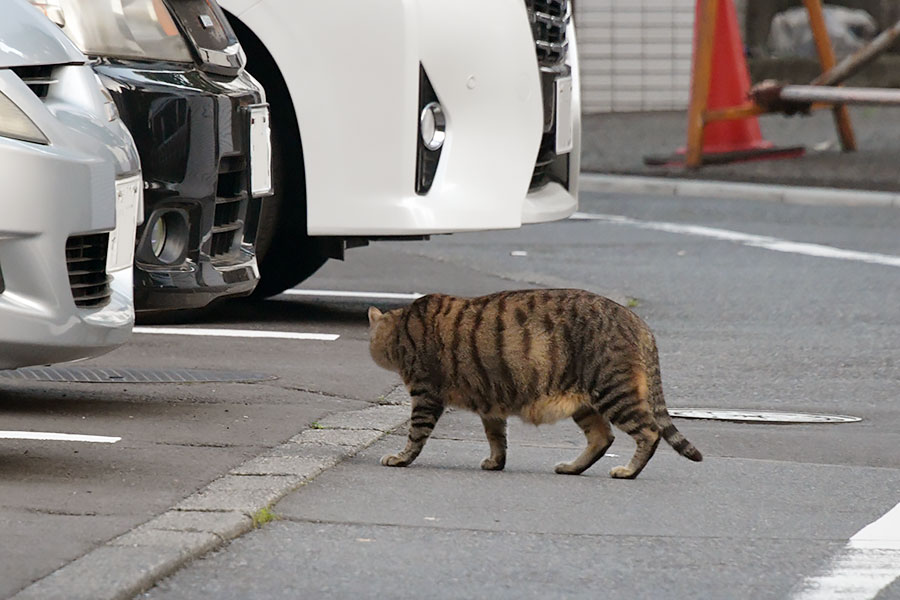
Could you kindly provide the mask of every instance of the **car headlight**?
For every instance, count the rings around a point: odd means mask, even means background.
[[[85,54],[98,56],[191,62],[192,56],[177,26],[162,0],[107,0],[101,3],[94,0],[29,0],[54,21]]]
[[[42,144],[49,144],[49,140],[26,114],[11,100],[4,94],[0,91],[0,136],[31,142]]]

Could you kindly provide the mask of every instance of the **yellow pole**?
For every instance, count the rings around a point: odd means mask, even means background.
[[[707,108],[712,66],[712,56],[718,5],[719,0],[698,0],[699,6],[693,61],[690,105],[688,112],[686,166],[690,168],[702,166],[702,157],[703,137],[705,125],[704,114]]]
[[[803,0],[807,10],[812,32],[823,73],[828,71],[834,67],[836,60],[825,22],[821,0]],[[848,108],[846,105],[836,105],[832,109],[838,134],[844,151],[854,151],[857,147]]]

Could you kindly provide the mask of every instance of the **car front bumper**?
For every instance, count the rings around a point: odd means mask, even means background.
[[[41,128],[51,142],[45,145],[0,138],[0,181],[4,181],[0,202],[0,271],[3,280],[0,293],[0,369],[81,359],[103,354],[128,341],[134,321],[130,251],[134,238],[135,212],[140,196],[140,174],[133,143],[119,121],[106,123],[61,100],[75,87],[82,90],[98,87],[89,66],[61,66],[54,73],[55,80],[46,99],[39,99],[10,71],[0,70],[0,89],[20,106]],[[78,265],[71,248],[96,239],[102,240],[95,274],[108,281],[101,292],[109,298],[95,302],[74,296],[85,291],[76,284]],[[123,192],[129,186],[130,209],[117,214],[117,192]],[[103,250],[110,244],[115,248],[124,243],[124,252]]]
[[[254,289],[259,277],[254,251],[260,201],[249,194],[249,106],[260,103],[264,96],[254,81],[243,73],[233,79],[214,78],[187,64],[100,60],[93,67],[114,98],[120,114],[131,131],[140,154],[145,184],[144,201],[145,205],[144,224],[138,228],[135,262],[135,307],[138,313],[201,308],[220,298],[248,295]],[[167,264],[152,253],[150,235],[157,216],[175,210],[188,223],[184,251],[178,259]]]
[[[404,236],[519,227],[524,223],[562,219],[576,210],[580,120],[574,28],[570,27],[568,64],[573,68],[571,125],[575,139],[570,155],[568,177],[529,193],[544,132],[545,102],[530,13],[526,1],[455,0],[451,2],[315,2],[305,0],[289,3],[267,0],[249,3],[232,0],[224,3],[267,45],[289,88],[303,145],[308,233],[314,236]],[[420,76],[424,71],[446,116],[446,136],[432,184],[426,194],[416,193]],[[287,101],[273,96],[271,102]]]

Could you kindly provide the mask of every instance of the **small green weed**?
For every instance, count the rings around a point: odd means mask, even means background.
[[[269,507],[264,507],[256,512],[252,517],[253,525],[254,528],[258,528],[263,525],[279,518]]]
[[[638,299],[634,298],[628,298],[627,300],[627,304],[626,304],[628,308],[634,308],[638,307],[640,303]]]

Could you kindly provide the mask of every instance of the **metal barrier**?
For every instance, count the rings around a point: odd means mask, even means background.
[[[787,85],[771,80],[762,82],[751,89],[746,102],[724,107],[708,108],[714,57],[714,43],[721,2],[731,2],[731,0],[698,0],[695,29],[694,64],[691,86],[691,99],[688,111],[688,137],[684,163],[689,168],[700,167],[705,161],[703,150],[704,135],[707,125],[717,122],[745,119],[767,113],[797,114],[819,109],[829,109],[833,111],[837,133],[844,151],[856,150],[856,142],[847,104],[875,104],[900,105],[900,89],[837,87],[846,79],[856,73],[893,46],[900,37],[900,22],[889,28],[852,55],[837,63],[827,31],[821,0],[804,0],[822,71],[809,85]],[[747,158],[746,153],[739,153],[738,158]]]

